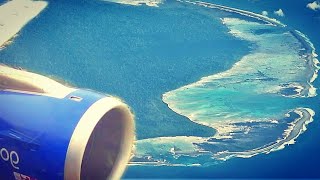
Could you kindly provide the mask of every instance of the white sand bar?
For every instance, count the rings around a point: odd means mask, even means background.
[[[8,41],[12,38],[31,20],[35,17],[46,7],[48,3],[44,1],[22,0],[11,0],[0,6],[0,47],[5,45],[7,41]]]

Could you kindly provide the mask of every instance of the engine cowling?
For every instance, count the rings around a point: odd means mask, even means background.
[[[118,98],[87,90],[71,88],[46,77],[33,73],[0,65],[0,179],[33,180],[63,180],[84,180],[119,179],[122,175],[130,158],[135,134],[133,116],[128,106]]]

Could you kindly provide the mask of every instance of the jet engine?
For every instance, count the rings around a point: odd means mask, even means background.
[[[135,136],[133,115],[129,107],[118,98],[88,90],[72,88],[44,76],[23,70],[0,65],[0,180],[93,180],[120,179],[130,158]]]

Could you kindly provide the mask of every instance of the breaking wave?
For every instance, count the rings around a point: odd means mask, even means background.
[[[157,7],[161,4],[162,4],[164,0],[102,0],[105,1],[112,2],[122,4],[131,5],[136,6],[145,5],[153,7]]]

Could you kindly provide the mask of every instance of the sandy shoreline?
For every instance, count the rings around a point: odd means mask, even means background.
[[[37,16],[42,10],[46,8],[48,3],[44,1],[21,0],[11,0],[13,1],[9,1],[4,4],[0,6],[0,49],[4,47],[5,45],[9,44],[10,40],[15,37],[18,32],[31,20]]]

